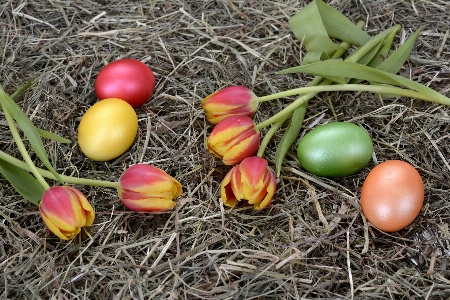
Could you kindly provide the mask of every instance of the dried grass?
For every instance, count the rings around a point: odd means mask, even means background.
[[[200,99],[217,89],[232,84],[245,85],[261,96],[308,84],[311,78],[303,75],[277,76],[274,72],[300,63],[304,53],[288,28],[287,19],[310,1],[173,1],[88,1],[42,0],[22,2],[8,0],[0,5],[0,82],[10,94],[31,78],[37,80],[21,99],[20,104],[37,126],[71,139],[74,143],[66,145],[45,141],[52,163],[61,174],[116,181],[126,166],[139,162],[149,162],[167,171],[185,186],[174,212],[155,214],[140,214],[128,211],[122,206],[114,190],[80,186],[98,211],[95,225],[72,242],[62,242],[46,229],[35,207],[16,194],[3,178],[0,193],[0,299],[305,299],[322,298],[345,299],[450,299],[449,176],[449,108],[411,99],[378,99],[369,94],[339,93],[321,94],[309,103],[304,129],[329,120],[351,120],[367,129],[373,138],[375,150],[372,162],[360,173],[343,179],[327,180],[303,173],[292,150],[288,153],[274,202],[267,210],[257,212],[247,208],[227,209],[219,201],[219,183],[228,169],[205,151],[204,140],[213,127],[206,122],[200,106]],[[79,119],[89,106],[96,102],[93,85],[97,73],[106,63],[122,57],[137,58],[151,66],[157,77],[157,88],[152,100],[138,110],[140,130],[134,146],[118,159],[107,163],[92,162],[83,156],[76,144],[76,130]],[[396,46],[421,25],[427,26],[419,38],[412,56],[400,73],[449,96],[449,50],[450,4],[447,0],[383,1],[333,0],[328,2],[354,21],[364,20],[371,35],[396,23],[403,25]],[[360,210],[358,196],[365,176],[376,163],[387,159],[402,159],[413,164],[424,178],[426,193],[425,206],[413,224],[400,232],[387,234],[368,226]],[[284,99],[262,104],[256,116],[260,122],[293,99]],[[4,121],[0,121],[1,149],[19,157]],[[270,144],[265,157],[272,163],[281,131]]]

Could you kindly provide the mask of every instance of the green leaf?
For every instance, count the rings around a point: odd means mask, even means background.
[[[28,172],[0,158],[0,173],[9,181],[16,191],[26,199],[35,204],[39,205],[43,194],[45,190],[36,178],[35,178]]]
[[[379,70],[395,74],[400,70],[409,56],[414,46],[416,40],[420,33],[423,29],[423,25],[413,33],[402,45],[385,60],[375,67]]]
[[[366,65],[371,61],[377,56],[380,49],[382,45],[383,41],[382,41],[376,45],[371,49],[356,62],[363,65]]]
[[[28,82],[24,84],[21,88],[15,91],[10,97],[15,101],[16,101],[18,97],[22,94],[33,84],[33,80],[29,80]]]
[[[56,134],[40,129],[36,127],[37,130],[40,136],[61,143],[71,143],[71,141]],[[19,89],[17,90],[10,96],[12,100],[16,101],[18,97],[22,94],[32,85],[33,81],[34,80],[30,80]],[[1,111],[1,107],[0,105],[0,109]]]
[[[398,31],[402,27],[399,25],[395,25],[391,27],[370,38],[366,43],[362,45],[345,58],[345,61],[351,62],[358,63],[364,59],[365,60],[367,59],[368,53],[373,53],[373,48],[379,49],[381,44],[393,33]]]
[[[403,44],[386,59],[378,63],[377,62],[371,63],[371,66],[375,66],[377,69],[391,73],[396,74],[402,67],[409,56],[414,46],[416,40],[423,28],[423,26],[415,31]],[[384,98],[394,98],[399,97],[396,95],[382,94],[377,96]],[[389,53],[389,49],[382,49],[379,56],[385,56]],[[393,36],[387,39],[392,45]]]
[[[397,32],[393,31],[383,42],[382,45],[377,54],[367,65],[371,67],[378,67],[388,56],[391,50],[392,44],[394,39]]]
[[[287,152],[293,144],[297,138],[300,132],[305,114],[307,107],[308,102],[306,102],[300,106],[296,109],[294,111],[292,115],[289,123],[287,127],[286,131],[281,140],[276,150],[275,158],[276,170],[277,176],[280,176],[281,166],[282,168],[282,162]]]
[[[355,45],[362,45],[370,39],[370,36],[339,12],[324,3],[320,0],[314,0],[289,19],[289,24],[291,29],[298,40],[302,41],[308,52],[323,52],[330,56],[341,47],[333,42],[329,37],[330,36]]]
[[[326,60],[330,58],[327,53],[323,52],[308,52],[303,59],[303,64],[307,64],[322,60]]]
[[[357,61],[358,63],[366,65],[372,67],[377,67],[388,55],[393,42],[394,37],[395,37],[397,30],[390,32],[390,34],[384,40],[376,50],[378,51],[375,54],[368,63],[363,63],[363,61]],[[363,80],[357,79],[353,79],[348,82],[351,84],[359,83]]]
[[[42,162],[53,175],[61,182],[63,182],[59,174],[55,170],[52,166],[48,159],[45,149],[40,136],[36,128],[27,116],[17,104],[6,94],[0,85],[0,104],[6,108],[11,114],[16,121],[18,125],[24,133],[28,139],[31,146],[35,152]]]
[[[60,143],[67,143],[65,144],[71,143],[71,140],[64,138],[54,133],[37,128],[36,129],[40,136],[54,141]]]
[[[317,6],[323,23],[329,36],[354,45],[360,46],[366,43],[370,39],[370,35],[353,23],[346,17],[341,13],[330,6],[326,4],[320,0],[315,0]]]
[[[277,74],[283,74],[303,72],[317,76],[321,76],[325,77],[332,76],[345,76],[349,78],[354,78],[368,81],[372,83],[380,83],[409,88],[434,99],[433,102],[446,105],[450,105],[450,99],[428,87],[398,75],[359,64],[350,62],[333,60],[327,60],[314,63],[308,65],[298,66],[278,72]]]

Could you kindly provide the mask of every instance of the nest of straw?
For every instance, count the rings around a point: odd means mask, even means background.
[[[125,210],[114,189],[78,186],[96,208],[97,216],[94,225],[70,243],[60,241],[46,229],[36,208],[14,192],[6,180],[0,178],[0,298],[5,299],[327,299],[448,299],[450,283],[449,182],[449,140],[450,108],[407,98],[381,100],[368,93],[323,93],[310,100],[302,134],[315,125],[330,121],[351,121],[364,127],[373,137],[375,154],[368,166],[359,173],[342,179],[326,180],[305,173],[297,163],[294,146],[286,157],[274,201],[267,210],[257,211],[247,208],[227,209],[219,199],[220,181],[229,169],[205,150],[204,142],[212,127],[205,119],[200,103],[202,98],[226,85],[245,85],[261,96],[305,85],[312,79],[305,75],[274,75],[276,71],[301,64],[304,50],[292,34],[286,21],[308,1],[88,1],[38,1],[21,2],[8,0],[0,5],[0,81],[10,95],[28,80],[35,79],[35,83],[19,100],[20,105],[38,127],[71,139],[72,145],[44,141],[52,164],[60,174],[115,181],[130,164],[147,162],[165,170],[183,184],[184,192],[173,211],[154,214],[141,214]],[[139,134],[132,148],[119,158],[106,163],[92,162],[83,155],[76,143],[79,118],[96,101],[93,86],[96,75],[106,63],[124,57],[140,59],[151,67],[157,77],[157,87],[151,100],[138,110]],[[367,32],[374,34],[397,23],[404,27],[394,42],[397,46],[419,26],[426,26],[401,74],[448,96],[450,91],[449,64],[450,59],[448,1],[369,1],[344,0],[327,2],[354,21],[365,20]],[[425,206],[412,225],[397,233],[387,234],[368,226],[362,215],[358,198],[364,178],[375,164],[388,159],[402,159],[416,166],[425,182]],[[288,98],[262,104],[255,117],[260,122],[278,111],[294,98]],[[0,146],[3,151],[20,158],[5,121],[0,120]],[[266,150],[266,158],[273,163],[276,146],[283,134],[281,129]]]

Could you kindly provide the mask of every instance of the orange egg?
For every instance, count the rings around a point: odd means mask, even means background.
[[[366,178],[361,190],[361,205],[364,215],[371,224],[381,230],[387,232],[393,232],[401,230],[412,223],[419,213],[422,207],[424,199],[424,185],[421,177],[417,170],[410,164],[399,160],[389,160],[380,164],[373,168]]]

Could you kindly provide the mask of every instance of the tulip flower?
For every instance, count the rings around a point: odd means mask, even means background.
[[[240,163],[243,159],[254,155],[258,149],[260,140],[260,133],[252,119],[246,116],[232,116],[222,120],[216,125],[207,139],[206,144],[207,150],[222,160],[225,165],[234,165]]]
[[[39,208],[41,216],[47,226],[55,235],[64,240],[69,240],[75,237],[80,231],[82,227],[92,225],[95,217],[95,212],[91,205],[83,194],[77,189],[70,186],[53,186],[44,192]]]
[[[162,211],[171,209],[177,204],[172,200],[182,194],[182,185],[175,179],[162,170],[153,166],[146,164],[137,164],[130,167],[123,173],[119,179],[118,190],[119,197],[124,205],[128,208],[132,210],[143,212]]]
[[[256,156],[245,158],[239,165],[233,167],[227,174],[223,180],[221,186],[221,196],[222,200],[226,206],[234,207],[239,201],[247,200],[249,204],[253,204],[256,210],[261,210],[269,205],[276,191],[276,178],[274,173],[268,166],[268,162],[263,158]]]
[[[207,120],[212,124],[216,124],[228,117],[238,115],[252,117],[258,106],[259,102],[257,96],[250,90],[242,86],[230,86],[210,94],[202,100],[202,106],[205,112]]]

